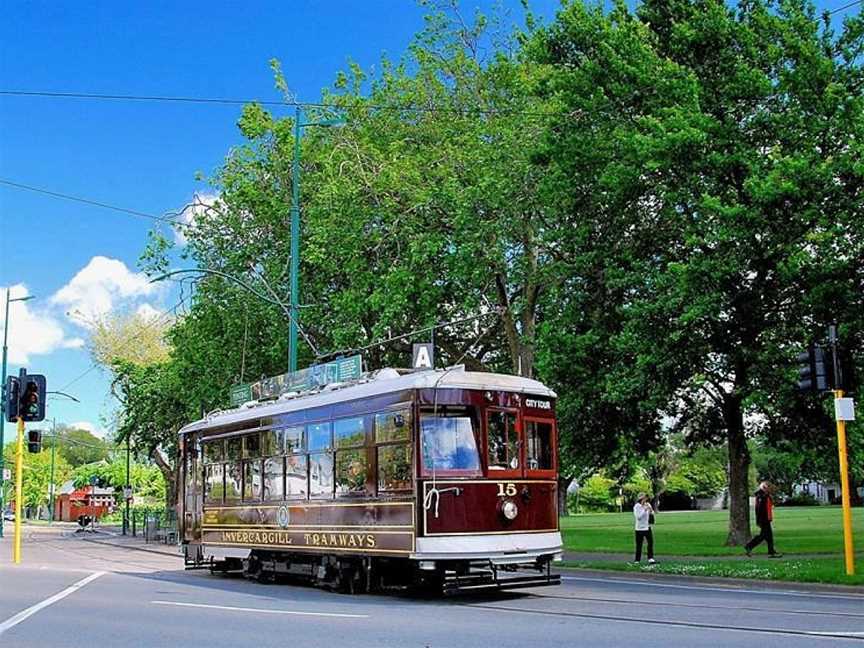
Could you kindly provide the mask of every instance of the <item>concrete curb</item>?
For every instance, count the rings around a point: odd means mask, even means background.
[[[831,593],[858,596],[864,601],[864,586],[858,586],[790,581],[717,577],[690,576],[675,574],[636,572],[630,572],[618,570],[606,570],[595,568],[582,568],[562,566],[556,567],[563,572],[608,578],[612,575],[617,575],[623,580],[630,580],[647,582],[658,581],[665,581],[670,584],[719,586],[732,591],[743,588],[802,593]]]
[[[151,548],[147,546],[136,546],[135,544],[131,544],[113,542],[108,539],[99,539],[91,537],[89,538],[81,538],[85,541],[110,546],[135,550],[176,558],[181,558],[182,554],[178,550],[176,551],[157,549]]]

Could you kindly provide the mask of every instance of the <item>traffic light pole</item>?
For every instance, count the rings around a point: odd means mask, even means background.
[[[850,490],[848,472],[847,449],[845,426],[845,421],[838,417],[836,422],[837,430],[842,499],[842,509],[844,536],[844,547],[846,575],[855,575]],[[835,399],[843,398],[843,391],[838,389],[835,393]]]
[[[24,422],[23,418],[19,416],[17,420],[16,468],[15,485],[15,509],[13,553],[13,562],[20,565],[21,559],[21,537],[22,515],[23,483],[23,454]]]
[[[50,469],[49,492],[49,525],[53,523],[54,509],[54,504],[56,497],[54,478],[55,460],[55,453],[58,440],[56,429],[56,418],[52,418],[52,437],[51,460]]]

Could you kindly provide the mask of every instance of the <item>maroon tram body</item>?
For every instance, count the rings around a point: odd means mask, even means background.
[[[208,566],[214,571],[243,570],[249,577],[268,578],[290,573],[352,591],[387,585],[427,584],[450,592],[468,588],[534,586],[559,582],[549,567],[562,553],[557,511],[557,436],[554,393],[537,381],[520,377],[466,371],[461,367],[437,371],[407,372],[385,369],[347,385],[336,385],[211,415],[180,430],[184,490],[179,518],[187,566]]]

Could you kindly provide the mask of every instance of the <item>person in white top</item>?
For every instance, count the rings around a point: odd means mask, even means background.
[[[651,527],[653,509],[646,493],[639,493],[637,497],[637,501],[633,509],[635,521],[635,541],[636,545],[635,556],[635,563],[641,562],[643,541],[647,539],[647,548],[648,564],[655,564],[653,545],[653,535]]]

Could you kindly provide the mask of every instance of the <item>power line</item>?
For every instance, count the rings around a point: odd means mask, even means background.
[[[111,210],[127,214],[176,225],[181,223],[175,220],[165,216],[159,216],[136,210],[118,206],[103,202],[28,185],[1,178],[0,179],[0,184],[16,188],[67,200],[78,202]]]
[[[346,110],[345,106],[330,102],[277,101],[252,99],[157,95],[140,95],[46,91],[0,90],[0,96],[32,97],[118,101],[126,101],[223,105],[243,105],[255,103],[265,106],[312,108],[331,110]],[[411,112],[420,113],[438,113],[464,115],[505,115],[550,116],[548,112],[502,108],[418,106],[409,104],[381,104],[367,103],[362,106],[370,110]]]
[[[856,0],[852,2],[833,10],[827,12],[828,15],[832,15],[853,7],[862,3],[864,0]]]

